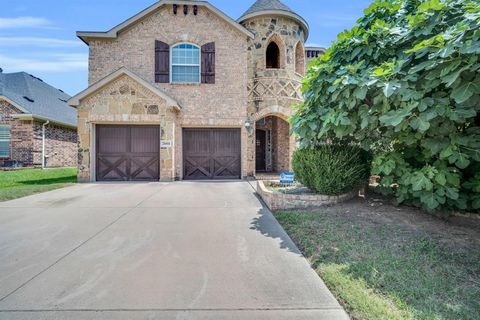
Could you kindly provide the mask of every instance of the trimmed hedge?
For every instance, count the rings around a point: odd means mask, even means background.
[[[293,169],[296,175],[297,180],[310,189],[318,193],[326,195],[337,195],[349,192],[356,188],[367,184],[370,176],[372,158],[370,153],[358,147],[345,145],[322,145],[312,149],[299,149],[295,151],[293,158]]]

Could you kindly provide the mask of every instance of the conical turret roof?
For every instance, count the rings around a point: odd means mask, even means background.
[[[286,16],[291,18],[297,21],[304,29],[307,39],[309,30],[308,23],[304,19],[293,10],[279,0],[258,0],[238,19],[239,23],[254,17],[268,15],[275,15]]]

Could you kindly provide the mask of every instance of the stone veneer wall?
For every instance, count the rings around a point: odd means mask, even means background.
[[[255,32],[255,38],[248,41],[248,65],[249,93],[248,114],[249,118],[255,121],[269,115],[274,115],[286,120],[292,113],[292,106],[303,101],[303,97],[300,90],[302,75],[296,73],[296,48],[299,43],[304,46],[305,34],[300,25],[292,19],[284,17],[270,17],[266,16],[253,18],[242,23],[246,28]],[[295,140],[292,136],[286,141],[282,138],[285,132],[290,132],[288,122],[279,123],[276,137],[279,141],[278,151],[274,156],[278,157],[279,166],[273,169],[278,171],[291,170],[291,159],[295,146]],[[281,51],[281,69],[266,69],[266,48],[271,41],[276,41]],[[255,171],[255,136],[250,136],[248,143],[248,170],[249,174]]]
[[[179,11],[177,15],[173,14],[171,5],[166,5],[125,31],[119,34],[117,39],[107,40],[90,40],[89,77],[90,85],[124,66],[178,101],[182,108],[176,119],[175,142],[175,177],[182,178],[182,128],[195,127],[221,127],[242,128],[242,176],[246,175],[247,132],[244,127],[247,116],[247,36],[201,5],[196,16],[190,10],[188,16]],[[172,45],[182,42],[189,42],[199,46],[211,42],[216,42],[216,84],[162,84],[154,82],[154,44],[156,39]],[[81,112],[80,119],[85,116]]]
[[[269,209],[273,211],[284,210],[291,210],[317,208],[328,205],[331,205],[353,199],[359,194],[359,190],[355,190],[338,196],[331,196],[316,194],[286,194],[269,190],[269,186],[274,182],[270,181],[257,181],[257,192],[267,205]]]
[[[79,167],[78,178],[80,182],[88,182],[96,179],[91,174],[95,156],[95,147],[92,143],[96,124],[159,124],[162,140],[174,140],[177,112],[166,105],[166,101],[154,93],[139,84],[128,76],[123,75],[106,86],[83,100],[78,108],[79,122],[78,126],[79,144],[78,159]],[[169,182],[175,178],[174,167],[174,152],[170,147],[160,150],[160,180]]]

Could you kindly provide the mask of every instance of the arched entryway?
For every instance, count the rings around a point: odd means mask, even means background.
[[[273,115],[269,115],[257,120],[255,127],[255,171],[257,174],[266,173],[278,173],[290,170],[291,166],[292,139],[290,136],[290,126],[286,119]]]

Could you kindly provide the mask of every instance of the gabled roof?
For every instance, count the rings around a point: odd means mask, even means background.
[[[17,73],[0,73],[0,99],[4,99],[13,105],[26,115],[30,115],[34,118],[37,118],[75,127],[77,126],[77,114],[76,109],[68,105],[67,100],[71,97],[62,91],[47,84],[40,79],[24,72]]]
[[[100,38],[115,39],[121,31],[126,29],[145,17],[153,13],[162,6],[167,5],[179,4],[184,5],[195,5],[205,7],[227,22],[234,28],[243,33],[250,38],[254,38],[254,35],[240,24],[206,1],[196,1],[174,0],[161,0],[156,3],[132,17],[106,32],[101,32],[81,31],[77,32],[77,36],[88,45],[89,39]]]
[[[126,75],[161,98],[165,100],[168,107],[174,108],[180,111],[181,108],[178,102],[174,99],[158,88],[154,86],[126,68],[123,67],[97,82],[78,94],[71,98],[68,102],[71,106],[76,106],[80,105],[80,100],[81,100],[91,95],[109,84],[120,77]]]
[[[289,7],[278,0],[257,0],[237,21],[241,23],[251,18],[259,16],[271,15],[273,16],[277,15],[290,17],[292,19],[296,20],[303,28],[305,32],[305,41],[308,37],[309,31],[309,27],[307,22],[299,15],[293,10]]]

